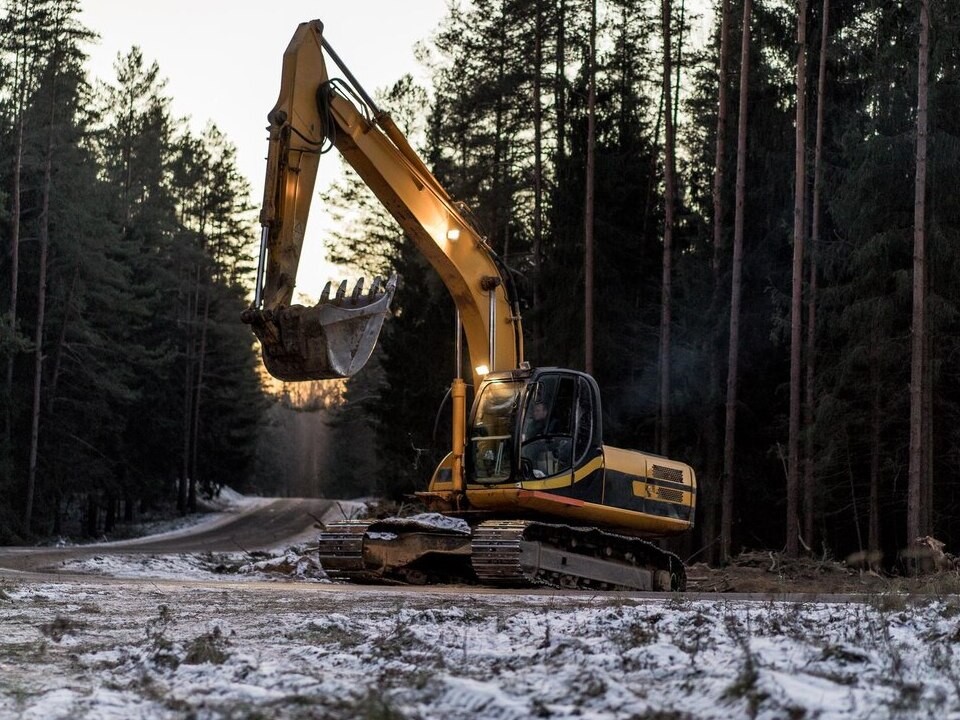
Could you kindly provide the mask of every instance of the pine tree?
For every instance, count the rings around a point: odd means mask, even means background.
[[[806,361],[804,423],[806,427],[803,490],[803,531],[808,543],[814,545],[816,514],[815,502],[816,494],[815,456],[816,374],[817,305],[818,271],[818,252],[821,238],[822,216],[823,156],[826,90],[826,72],[829,41],[830,0],[823,0],[817,92],[817,108],[815,138],[813,191],[810,239],[810,259],[809,263],[807,333],[806,340]],[[879,507],[871,502],[871,528],[875,524],[873,519]]]
[[[674,205],[677,192],[675,174],[675,140],[672,86],[672,47],[671,34],[672,16],[670,0],[662,0],[663,70],[664,133],[664,207],[663,258],[662,269],[659,367],[659,414],[658,431],[659,437],[658,452],[666,456],[669,452],[670,428],[671,357],[672,289],[673,271],[672,264],[674,221]]]
[[[788,557],[797,557],[799,550],[800,522],[800,483],[801,353],[804,252],[806,229],[806,69],[807,47],[807,0],[798,0],[797,7],[796,111],[795,174],[793,241],[793,259],[790,327],[790,390],[786,530],[786,553]]]
[[[911,331],[910,432],[908,482],[907,527],[906,545],[911,546],[922,536],[930,533],[928,495],[926,485],[930,483],[929,468],[925,468],[925,449],[931,441],[929,428],[923,426],[923,392],[929,370],[927,326],[927,271],[926,264],[927,248],[926,225],[928,102],[930,39],[930,0],[920,0],[920,35],[919,39],[914,216],[913,279],[913,307]]]
[[[751,0],[744,0],[741,39],[740,89],[738,136],[734,241],[731,293],[725,435],[724,446],[724,467],[721,514],[721,558],[725,563],[731,556],[733,516],[735,439],[738,383],[739,334],[743,243],[747,138],[750,41]]]

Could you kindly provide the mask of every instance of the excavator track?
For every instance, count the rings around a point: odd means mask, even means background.
[[[326,525],[320,535],[318,555],[321,564],[331,579],[362,583],[401,584],[423,584],[453,582],[474,582],[469,563],[471,533],[464,522],[462,528],[442,528],[411,518],[386,518],[386,519],[343,521]]]
[[[377,579],[366,571],[363,556],[363,548],[364,536],[373,521],[361,520],[349,520],[326,525],[319,538],[319,561],[330,579],[344,579],[356,581]]]
[[[487,521],[474,528],[471,557],[473,568],[481,583],[512,585],[538,585],[565,588],[605,590],[630,589],[636,590],[683,591],[687,584],[682,561],[675,554],[665,551],[649,541],[595,529],[525,521]]]
[[[331,579],[362,583],[383,583],[478,582],[482,584],[521,587],[552,587],[570,589],[683,591],[687,585],[683,565],[678,557],[645,540],[595,529],[518,520],[486,521],[472,528],[471,536],[415,525],[411,528],[389,520],[344,521],[327,525],[319,537],[319,560]],[[403,547],[405,543],[415,547],[409,553]]]

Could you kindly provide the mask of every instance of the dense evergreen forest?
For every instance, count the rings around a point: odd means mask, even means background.
[[[960,391],[960,283],[953,280],[960,256],[960,114],[960,8],[950,0],[715,0],[708,9],[692,0],[477,0],[457,2],[418,50],[432,80],[426,89],[405,77],[380,97],[452,195],[467,202],[521,289],[528,358],[535,364],[587,369],[603,392],[605,443],[659,452],[694,465],[700,485],[697,524],[683,555],[718,562],[747,547],[784,548],[790,554],[899,549],[925,533],[957,544]],[[77,24],[78,0],[6,0],[0,27],[0,290],[3,435],[0,439],[0,541],[57,530],[64,514],[81,511],[91,531],[152,502],[176,500],[185,511],[199,492],[226,482],[285,493],[289,460],[322,437],[328,451],[308,462],[309,489],[336,497],[421,490],[449,440],[449,406],[443,402],[453,371],[454,308],[441,283],[358,179],[349,174],[313,208],[338,220],[333,259],[368,272],[400,272],[402,284],[373,362],[342,389],[291,390],[301,407],[323,407],[317,422],[279,417],[285,405],[262,390],[249,331],[238,319],[252,281],[249,240],[257,234],[246,181],[237,174],[232,145],[212,125],[199,137],[170,113],[160,70],[134,50],[118,60],[114,80],[90,86],[82,50],[93,31]]]
[[[175,504],[184,512],[194,507],[198,493],[228,482],[235,485],[251,474],[257,429],[266,406],[248,330],[238,322],[249,284],[252,212],[247,181],[237,172],[234,146],[212,125],[195,135],[185,119],[172,117],[159,68],[134,48],[116,60],[114,79],[95,84],[86,76],[84,51],[94,34],[78,23],[78,0],[10,0],[0,15],[0,222],[2,257],[0,336],[0,428],[0,541],[23,540],[36,533],[64,532],[64,519],[80,520],[92,536],[157,504]]]

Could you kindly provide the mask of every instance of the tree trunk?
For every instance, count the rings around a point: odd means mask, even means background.
[[[560,161],[565,158],[566,108],[565,80],[566,63],[565,34],[566,0],[559,0],[558,9],[555,68],[556,98],[556,165],[560,166]]]
[[[845,450],[848,482],[849,483],[851,500],[850,505],[853,517],[853,525],[856,533],[857,541],[857,547],[860,552],[864,552],[864,546],[863,542],[856,489],[856,480],[851,457],[851,451],[849,438],[847,438]]]
[[[870,367],[872,392],[871,411],[869,501],[868,541],[867,550],[872,551],[879,551],[881,542],[880,531],[879,493],[880,479],[881,455],[882,406],[879,342],[873,342],[870,353]]]
[[[592,0],[591,5],[590,43],[589,50],[589,79],[587,121],[587,145],[584,235],[585,239],[585,286],[584,363],[585,371],[589,374],[594,374],[594,199],[595,151],[595,90],[596,58],[596,0]]]
[[[543,17],[542,0],[536,0],[534,38],[533,104],[534,120],[534,169],[533,184],[534,188],[533,253],[534,276],[533,289],[533,307],[541,308],[542,256],[542,231],[543,159],[542,155],[543,113],[541,75],[543,60]],[[542,341],[538,327],[534,327],[532,333],[535,344],[539,346]]]
[[[671,367],[670,346],[672,284],[672,245],[674,221],[674,200],[676,193],[674,171],[674,121],[672,107],[671,75],[671,0],[662,0],[663,66],[663,87],[665,130],[664,155],[665,207],[661,296],[659,384],[659,414],[658,433],[659,437],[658,452],[665,456],[669,454],[670,416],[670,371]]]
[[[647,186],[647,192],[645,198],[643,216],[641,227],[641,237],[647,237],[651,217],[653,213],[651,209],[654,204],[654,195],[656,191],[656,185],[651,181]],[[660,143],[660,133],[664,109],[663,86],[661,82],[661,89],[653,135],[652,144],[656,148]],[[651,152],[650,157],[650,174],[651,178],[656,177],[658,166],[658,157],[655,153]],[[659,438],[657,438],[654,445],[659,446]]]
[[[63,503],[61,490],[57,490],[54,495],[54,513],[52,529],[52,535],[59,537],[63,534],[63,511],[62,509]]]
[[[494,126],[493,149],[492,190],[494,205],[493,237],[500,243],[498,251],[508,262],[510,213],[506,203],[505,180],[507,163],[504,124],[505,109],[504,98],[506,90],[504,86],[504,70],[506,63],[505,10],[501,2],[498,29],[496,68],[496,97],[494,105]]]
[[[722,287],[721,265],[724,246],[723,199],[723,181],[725,172],[726,144],[726,131],[728,112],[728,73],[730,0],[723,0],[721,6],[718,79],[718,102],[715,162],[712,189],[713,215],[713,257],[711,266],[713,285],[709,315],[711,319],[716,318],[719,312]],[[704,545],[708,546],[707,561],[711,563],[716,562],[717,552],[716,543],[720,493],[721,467],[719,443],[720,405],[720,390],[719,383],[722,372],[721,364],[719,323],[714,323],[714,330],[708,340],[707,354],[709,358],[708,409],[706,440],[707,444],[707,476],[703,485],[704,504],[702,508]]]
[[[913,297],[910,400],[910,423],[906,544],[911,547],[918,538],[929,533],[929,529],[924,521],[926,516],[924,482],[925,449],[930,439],[923,434],[923,415],[924,359],[926,339],[926,246],[925,213],[928,114],[928,71],[930,23],[929,12],[929,0],[920,0],[920,40],[919,45],[915,196],[913,276]]]
[[[679,113],[681,82],[683,52],[684,44],[685,20],[685,0],[680,0],[678,31],[678,35],[676,45],[676,62],[673,68],[675,75],[675,80],[673,90],[673,125],[675,129],[679,125],[679,121],[678,117]]]
[[[117,503],[116,499],[112,494],[108,494],[106,498],[106,510],[104,520],[104,533],[111,533],[115,528],[117,516]]]
[[[724,459],[724,478],[722,498],[721,533],[721,560],[729,562],[732,542],[733,504],[735,477],[734,471],[739,331],[739,322],[743,257],[743,249],[748,106],[750,31],[750,20],[752,9],[752,0],[744,0],[742,32],[739,106],[734,239],[732,271],[726,409],[725,414]]]
[[[814,428],[816,409],[815,378],[817,289],[818,283],[818,257],[821,229],[822,160],[826,87],[826,63],[828,48],[830,0],[824,0],[822,10],[823,16],[822,20],[817,97],[817,115],[815,136],[814,177],[808,291],[808,308],[806,352],[806,383],[805,423],[806,431],[804,477],[803,482],[803,502],[804,534],[809,544],[813,548],[815,521],[815,500],[816,494]]]
[[[932,358],[934,331],[928,322],[924,348],[923,371],[924,376],[923,391],[923,408],[922,433],[925,440],[923,481],[921,506],[923,515],[920,524],[924,534],[932,534],[934,530],[933,517],[934,502],[933,497],[934,475],[934,416],[933,387],[935,378]],[[926,265],[926,291],[928,295],[936,295],[930,279],[930,265],[929,261]]]
[[[23,160],[24,128],[24,116],[26,109],[27,85],[31,80],[33,65],[29,60],[27,43],[29,35],[26,27],[20,27],[20,39],[23,43],[18,46],[15,54],[13,72],[13,84],[15,123],[15,133],[11,185],[10,233],[10,305],[8,310],[11,332],[16,332],[18,315],[20,222],[21,208],[21,180]],[[7,447],[11,447],[13,422],[12,405],[15,356],[12,352],[7,362],[5,381],[7,404],[5,410],[5,434]],[[24,4],[24,26],[27,19],[27,8]]]
[[[730,0],[723,0],[721,8],[720,51],[718,85],[718,104],[715,163],[712,191],[713,215],[713,240],[714,250],[713,269],[715,296],[720,284],[720,270],[721,252],[724,246],[723,237],[723,209],[722,196],[726,149],[726,128],[728,112],[727,87],[728,82],[727,73],[729,46],[729,32]]]
[[[58,46],[55,40],[51,61],[54,66],[48,120],[38,234],[39,248],[36,327],[35,332],[35,352],[30,442],[24,518],[24,530],[28,535],[31,531],[32,518],[37,481],[40,421],[42,402],[43,341],[45,322],[50,219],[50,196],[52,188],[52,161],[54,141],[54,126],[57,104],[57,78]],[[60,16],[56,16],[56,32],[58,37]]]
[[[49,204],[52,179],[52,116],[44,167],[43,186],[39,227],[39,247],[40,251],[38,276],[37,313],[35,333],[35,352],[30,445],[24,521],[25,533],[30,534],[34,502],[37,477],[40,416],[41,412],[43,341],[45,320],[47,264],[49,241]]]
[[[85,535],[92,538],[97,536],[98,532],[98,515],[99,509],[97,501],[97,497],[95,493],[88,493],[86,499]]]
[[[190,463],[191,454],[190,450],[192,419],[192,408],[195,347],[194,328],[197,302],[191,302],[193,293],[188,291],[185,311],[186,333],[184,358],[185,362],[183,401],[183,439],[181,472],[178,482],[177,499],[178,511],[182,514],[187,514],[189,501]],[[199,266],[195,271],[199,275]]]
[[[803,266],[805,225],[806,185],[806,25],[807,0],[798,0],[797,11],[796,109],[794,231],[791,312],[791,355],[790,370],[786,542],[786,557],[796,558],[799,552],[800,516],[800,461],[801,373]]]
[[[48,384],[47,399],[47,413],[52,415],[54,411],[56,393],[62,362],[64,348],[66,344],[66,336],[72,303],[81,270],[81,261],[79,257],[74,268],[69,288],[64,303],[64,315],[57,341],[54,350],[54,361]]]
[[[198,460],[201,396],[204,380],[204,372],[210,302],[210,289],[208,285],[205,290],[204,308],[200,333],[199,349],[196,363],[197,369],[194,391],[191,452],[192,450],[191,470],[189,486],[188,510],[196,513],[197,483],[199,479]]]
[[[11,331],[16,332],[18,305],[20,222],[20,184],[22,164],[24,124],[23,120],[23,110],[21,106],[17,123],[14,152],[11,197],[11,226],[10,249],[11,262],[10,277],[10,300],[9,315]],[[5,432],[8,448],[12,438],[12,407],[14,368],[14,355],[12,352],[7,362],[5,384],[7,403],[5,410]]]

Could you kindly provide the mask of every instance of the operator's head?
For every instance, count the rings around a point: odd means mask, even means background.
[[[547,410],[546,405],[542,402],[538,402],[534,405],[532,414],[534,419],[538,421],[544,420],[547,416]]]

